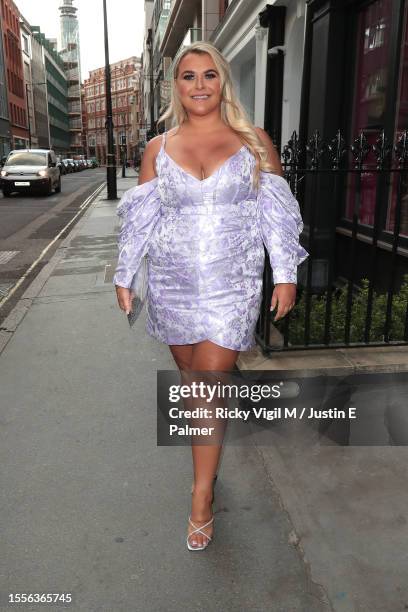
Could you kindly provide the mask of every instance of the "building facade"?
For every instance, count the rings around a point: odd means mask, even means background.
[[[60,53],[64,63],[64,69],[67,75],[68,93],[68,106],[69,118],[71,155],[83,154],[82,129],[81,86],[80,46],[79,35],[79,27],[77,15],[77,9],[73,4],[73,0],[63,0],[63,3],[60,7]]]
[[[32,34],[31,39],[31,63],[32,85],[33,96],[34,116],[36,130],[36,134],[39,148],[50,148],[50,130],[48,109],[47,84],[45,69],[45,63],[44,50],[42,45],[36,37]]]
[[[3,10],[0,10],[0,33],[1,37],[0,46],[0,159],[4,158],[9,153],[11,146],[11,132],[9,118],[9,108],[7,92],[6,70],[3,44],[5,32],[3,29]]]
[[[117,166],[122,164],[124,159],[129,160],[133,158],[132,125],[132,105],[135,93],[139,85],[140,58],[133,57],[111,64],[111,87],[115,153]],[[105,126],[106,116],[105,67],[90,71],[89,78],[84,81],[85,94],[87,133],[88,148],[87,153],[88,157],[96,157],[101,164],[106,164],[106,130]]]
[[[130,121],[131,125],[130,130],[131,135],[130,144],[130,157],[135,163],[139,162],[142,153],[142,149],[140,145],[140,124],[142,119],[141,114],[141,93],[140,89],[141,81],[141,71],[140,69],[134,80],[134,85],[132,94],[130,98]]]
[[[39,143],[37,133],[34,108],[34,96],[32,70],[32,33],[29,24],[21,14],[20,19],[21,43],[23,64],[24,80],[24,84],[26,97],[27,111],[27,120],[29,135],[29,148],[39,148]]]
[[[7,79],[7,89],[9,108],[9,116],[11,131],[11,145],[12,149],[27,148],[29,145],[29,135],[27,119],[27,112],[21,44],[20,21],[20,14],[17,7],[12,0],[1,0],[2,27],[3,31],[3,40],[5,55],[5,64]]]
[[[142,154],[148,139],[154,135],[155,124],[154,117],[154,95],[153,54],[153,40],[152,19],[154,4],[154,0],[145,0],[144,6],[145,26],[145,32],[141,62],[142,66],[140,80],[140,111],[141,119],[139,125],[139,149]]]
[[[50,145],[55,151],[55,152],[64,156],[69,156],[71,143],[70,134],[70,127],[68,111],[68,86],[67,77],[65,73],[65,65],[57,50],[57,42],[47,39],[37,26],[32,26],[33,34],[37,41],[42,46],[44,58],[44,65],[47,96],[49,127]]]

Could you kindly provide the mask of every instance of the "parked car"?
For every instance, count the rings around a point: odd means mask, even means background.
[[[67,161],[71,166],[72,168],[72,172],[78,172],[79,170],[79,169],[74,159],[70,158],[68,158]]]
[[[12,192],[27,192],[31,193],[38,192],[48,195],[55,189],[56,194],[61,191],[61,174],[57,164],[57,159],[54,151],[45,149],[21,149],[11,151],[0,173],[0,188],[2,189],[4,197],[9,197]]]
[[[67,171],[62,159],[61,158],[57,156],[57,165],[60,171],[61,175],[65,175],[67,172]]]
[[[65,165],[67,173],[72,173],[75,171],[74,167],[73,160],[69,159],[62,159],[64,165]]]
[[[91,158],[92,166],[94,168],[99,167],[99,163],[97,159],[95,158]]]

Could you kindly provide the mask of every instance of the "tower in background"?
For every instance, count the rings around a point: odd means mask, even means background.
[[[62,0],[62,4],[59,8],[60,12],[60,54],[63,60],[68,82],[68,107],[70,131],[70,137],[71,155],[84,154],[82,143],[82,120],[81,97],[81,80],[80,57],[79,30],[79,25],[77,15],[77,9],[73,4],[73,0]]]

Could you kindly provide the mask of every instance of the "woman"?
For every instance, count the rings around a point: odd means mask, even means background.
[[[254,333],[261,301],[265,243],[270,258],[275,285],[270,310],[278,309],[274,321],[286,315],[294,306],[296,297],[297,265],[309,255],[299,244],[299,235],[303,228],[298,204],[283,177],[279,157],[267,133],[251,124],[233,89],[229,65],[216,48],[209,43],[199,42],[184,48],[174,62],[170,106],[159,120],[171,119],[175,128],[149,141],[142,159],[138,186],[125,193],[118,207],[123,223],[119,239],[119,259],[114,278],[119,307],[129,314],[131,307],[130,285],[144,254],[148,253],[148,286],[147,333],[168,345],[180,372],[199,371],[231,372],[241,350],[248,350],[254,346]],[[213,486],[222,446],[192,444],[194,483],[192,493],[192,508],[188,526],[187,545],[190,550],[203,550],[213,537]]]

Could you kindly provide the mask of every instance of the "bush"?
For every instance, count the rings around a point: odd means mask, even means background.
[[[357,295],[353,296],[352,303],[350,329],[350,343],[359,343],[364,342],[364,332],[367,310],[369,281],[365,277],[361,282],[361,287]],[[408,301],[408,274],[404,274],[404,280],[398,293],[393,294],[391,313],[391,323],[389,331],[389,341],[403,341],[406,313]],[[330,344],[344,343],[347,300],[347,286],[332,291],[330,330]],[[311,295],[310,326],[310,344],[323,344],[324,338],[325,315],[327,298],[327,291],[323,295]],[[383,342],[387,302],[387,294],[378,294],[373,292],[370,335],[370,342]],[[306,294],[304,290],[290,316],[289,327],[289,344],[294,345],[304,345]],[[284,335],[285,318],[273,324]]]

